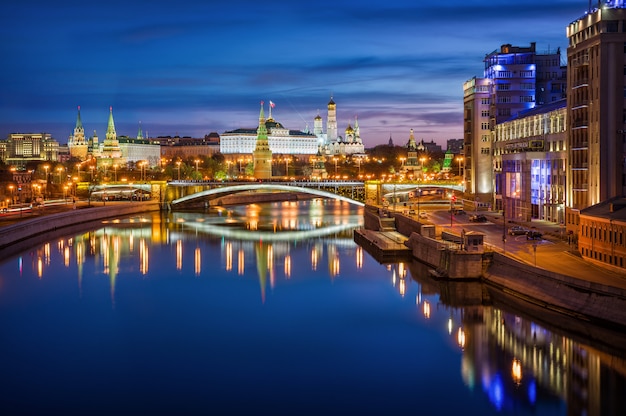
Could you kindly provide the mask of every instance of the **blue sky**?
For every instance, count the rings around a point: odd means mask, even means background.
[[[588,0],[496,0],[488,1],[466,0],[435,1],[403,0],[375,1],[319,0],[311,3],[291,0],[261,1],[242,0],[218,1],[160,0],[22,1],[0,5],[0,79],[0,138],[5,138],[9,133],[48,132],[64,144],[73,130],[79,104],[86,133],[104,136],[111,105],[118,135],[135,136],[140,125],[149,136],[170,135],[201,137],[208,133],[257,126],[260,100],[275,102],[273,117],[290,129],[313,128],[313,118],[319,113],[326,120],[326,106],[332,94],[337,106],[340,133],[357,117],[366,148],[389,141],[390,135],[396,144],[405,144],[412,128],[417,138],[444,143],[447,138],[462,138],[462,83],[474,76],[482,76],[484,55],[507,43],[525,47],[536,41],[538,53],[560,49],[563,63],[566,57],[566,25],[584,14],[589,4]]]

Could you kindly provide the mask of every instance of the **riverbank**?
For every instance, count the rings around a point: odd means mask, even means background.
[[[160,210],[160,204],[156,201],[147,201],[143,202],[110,202],[98,205],[85,203],[77,204],[75,209],[73,205],[62,206],[55,208],[46,206],[43,211],[8,225],[0,227],[0,254],[5,255],[11,252],[18,251],[29,245],[30,241],[41,236],[51,237],[56,233],[66,233],[77,227],[83,226],[88,223],[115,217],[130,215]]]
[[[571,316],[586,322],[626,330],[626,279],[607,270],[600,270],[579,257],[573,256],[555,244],[553,248],[542,248],[541,256],[546,256],[545,267],[538,267],[535,253],[535,265],[523,259],[527,253],[513,251],[509,246],[509,252],[499,252],[490,247],[485,247],[485,251],[479,255],[462,251],[456,246],[436,238],[433,227],[422,223],[412,216],[394,212],[382,214],[378,207],[368,206],[365,210],[365,228],[372,231],[361,233],[361,238],[367,236],[373,245],[379,235],[389,232],[390,222],[388,218],[392,218],[395,231],[407,237],[406,245],[411,251],[412,257],[433,268],[433,275],[453,280],[477,279],[487,285],[489,290],[496,290],[520,301],[552,311]],[[384,252],[384,247],[379,245],[379,250]],[[386,230],[381,229],[384,222]]]

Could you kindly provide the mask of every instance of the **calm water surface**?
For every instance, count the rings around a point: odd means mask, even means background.
[[[485,306],[483,289],[479,284],[443,284],[430,280],[425,267],[416,262],[382,265],[352,241],[352,227],[362,221],[362,210],[341,202],[315,201],[254,205],[200,213],[151,214],[107,222],[63,238],[48,241],[0,262],[0,407],[2,414],[257,414],[585,415],[626,414],[624,345],[592,346],[501,307]]]

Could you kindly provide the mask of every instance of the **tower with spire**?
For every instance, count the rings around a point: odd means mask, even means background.
[[[110,111],[105,139],[103,142],[100,157],[98,160],[98,166],[106,166],[121,165],[126,162],[122,159],[122,153],[116,133],[112,110],[110,106]]]
[[[330,100],[327,107],[328,108],[327,129],[327,144],[337,141],[338,136],[337,121],[336,104],[331,96]]]
[[[410,134],[408,142],[406,146],[407,150],[407,159],[405,164],[403,168],[403,173],[409,175],[413,174],[417,179],[418,175],[417,174],[419,169],[418,156],[418,147],[414,137],[414,133],[413,129],[410,129]]]
[[[264,112],[264,104],[261,100],[261,105],[259,119],[259,125],[257,129],[257,137],[254,152],[253,150],[253,155],[254,177],[257,179],[270,179],[272,176],[271,164],[272,158],[272,152],[269,147],[268,134]]]
[[[88,144],[85,138],[84,126],[83,128],[80,112],[80,106],[78,106],[77,118],[75,127],[73,133],[68,140],[68,146],[71,157],[82,161],[87,158],[88,150]]]

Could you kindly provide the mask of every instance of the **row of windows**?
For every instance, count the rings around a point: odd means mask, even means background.
[[[497,78],[511,78],[514,72],[510,71],[497,71],[496,74],[497,74]],[[533,78],[534,76],[534,71],[530,71],[526,70],[527,71],[520,71],[520,77],[525,78]]]
[[[615,229],[600,228],[594,225],[589,225],[581,224],[581,235],[585,237],[600,241],[606,242],[624,247],[623,228]]]
[[[620,256],[617,256],[596,251],[585,248],[582,248],[582,255],[586,257],[590,258],[623,268],[624,266],[624,258]]]
[[[524,103],[530,103],[535,101],[535,97],[532,95],[522,95],[524,96],[519,96],[519,101],[517,102]],[[497,102],[500,103],[512,103],[513,101],[511,96],[500,96],[498,97],[497,98]]]

